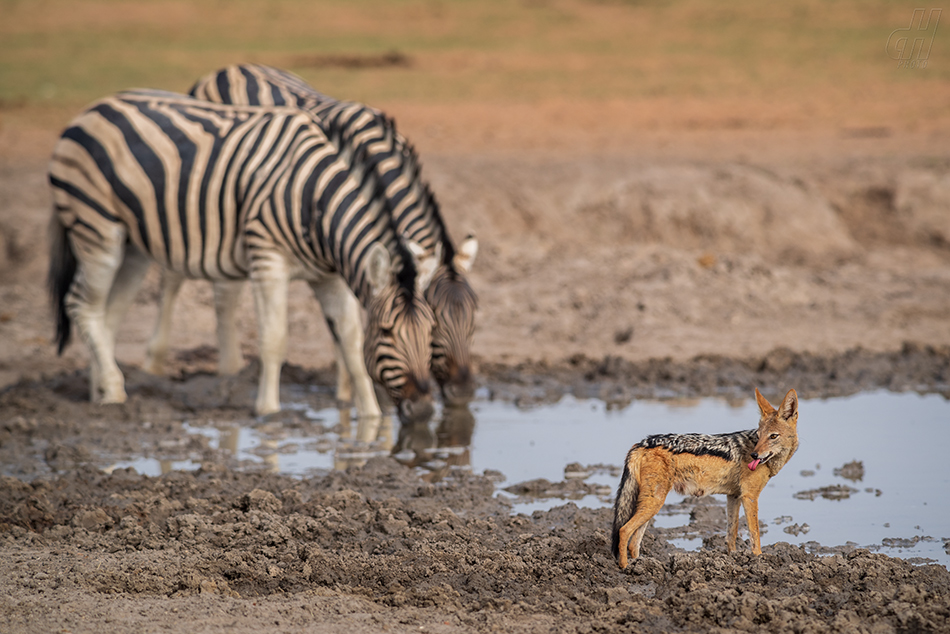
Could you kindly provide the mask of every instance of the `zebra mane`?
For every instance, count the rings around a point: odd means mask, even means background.
[[[414,145],[406,138],[399,134],[396,125],[395,119],[380,111],[380,118],[385,131],[393,136],[395,149],[405,155],[411,179],[422,183],[423,189],[421,204],[431,210],[432,221],[438,228],[442,245],[442,264],[446,265],[454,275],[458,273],[454,267],[454,260],[456,251],[441,213],[440,206],[433,191],[428,183],[421,180],[422,162]]]
[[[436,198],[435,194],[430,187],[426,182],[424,194],[426,203],[433,209],[432,215],[434,223],[438,226],[443,238],[442,243],[442,263],[446,265],[454,275],[458,275],[458,271],[455,269],[454,260],[456,253],[455,247],[448,233],[448,230],[441,215],[440,206]]]
[[[397,235],[395,239],[396,243],[396,250],[402,261],[402,265],[396,275],[398,286],[408,298],[413,298],[415,294],[416,281],[418,274],[413,257],[403,241]]]
[[[410,305],[414,305],[415,287],[418,273],[413,256],[398,231],[390,201],[385,194],[385,189],[382,181],[371,167],[367,158],[367,153],[366,149],[361,149],[351,158],[353,167],[361,171],[360,180],[362,185],[371,179],[373,187],[373,199],[382,201],[387,227],[392,236],[395,253],[401,261],[399,269],[396,273],[397,286],[405,294]]]

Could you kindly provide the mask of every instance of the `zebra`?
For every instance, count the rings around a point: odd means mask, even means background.
[[[96,101],[72,121],[56,143],[48,174],[54,202],[51,230],[49,285],[56,319],[59,353],[69,342],[73,322],[90,351],[90,399],[106,403],[125,402],[124,378],[114,359],[116,330],[152,261],[181,276],[221,281],[251,280],[260,334],[261,375],[254,409],[259,416],[279,411],[279,376],[287,345],[287,290],[291,279],[305,279],[345,336],[358,340],[360,302],[367,311],[364,369],[390,394],[403,420],[431,417],[430,358],[434,315],[422,296],[439,263],[418,245],[402,240],[379,192],[379,180],[362,157],[342,152],[329,140],[318,119],[297,108],[267,108],[213,104],[165,91],[133,90]],[[358,389],[369,394],[363,414],[381,416],[371,383]]]
[[[439,384],[446,404],[464,403],[472,398],[474,389],[470,352],[475,329],[476,296],[466,277],[477,255],[478,243],[474,236],[469,236],[456,248],[450,238],[434,194],[421,178],[418,155],[406,139],[396,131],[394,122],[379,111],[359,103],[339,101],[319,93],[298,76],[272,67],[257,65],[232,65],[201,78],[191,89],[190,95],[212,102],[272,106],[297,106],[318,116],[341,146],[365,154],[381,179],[400,233],[434,255],[441,249],[440,265],[424,295],[435,314],[436,326],[433,333],[432,374]],[[218,330],[222,362],[218,369],[225,373],[238,371],[240,364],[240,351],[235,331],[234,306],[237,291],[216,288],[216,297],[220,294]],[[147,368],[158,374],[167,349],[171,306],[182,279],[169,276],[163,282],[161,315],[150,345]],[[338,363],[338,397],[347,401],[349,379],[342,364]]]

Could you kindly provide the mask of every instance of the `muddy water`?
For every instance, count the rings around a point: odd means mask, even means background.
[[[222,427],[185,427],[189,433],[208,436],[237,468],[260,469],[295,475],[313,475],[363,462],[371,456],[395,453],[399,460],[424,472],[444,477],[459,469],[495,475],[501,496],[511,499],[515,510],[529,514],[561,505],[567,497],[579,506],[594,508],[611,504],[623,457],[630,444],[651,433],[690,432],[717,433],[754,427],[758,416],[754,400],[688,399],[637,401],[621,409],[607,406],[603,401],[566,397],[553,404],[521,409],[508,402],[486,400],[484,393],[468,409],[443,412],[430,426],[410,430],[383,428],[378,441],[368,446],[347,439],[352,435],[337,409],[299,410],[309,425],[230,423]],[[768,525],[763,532],[763,545],[785,541],[819,551],[824,547],[852,545],[915,561],[935,561],[950,567],[950,463],[943,454],[950,443],[950,401],[937,394],[879,392],[822,400],[802,400],[799,427],[801,446],[795,457],[769,485],[760,500],[760,519]],[[672,492],[654,527],[673,529],[689,525],[691,508]],[[143,457],[115,464],[154,476],[172,469],[197,469],[197,461],[165,462]],[[702,535],[684,529],[678,538],[674,530],[669,539],[677,546],[692,551],[702,546]],[[536,483],[541,478],[552,483],[581,479],[586,486],[565,489]],[[519,490],[517,483],[532,482],[528,490]],[[722,495],[712,499],[723,507]]]
[[[845,545],[849,543],[905,558],[926,557],[950,564],[943,540],[950,538],[950,464],[944,452],[950,445],[950,401],[939,395],[879,392],[832,399],[802,401],[799,431],[801,446],[795,457],[769,485],[760,501],[760,519],[769,524],[762,543],[785,541],[795,544]],[[490,403],[477,406],[479,423],[473,442],[473,467],[500,469],[513,481],[541,477],[556,480],[563,476],[563,465],[572,462],[619,465],[629,444],[651,433],[688,432],[716,433],[753,427],[758,416],[753,400],[729,403],[718,399],[635,403],[620,411],[609,411],[601,402],[567,399],[556,405],[520,412],[504,404]],[[657,518],[657,525],[672,527],[688,522],[688,514],[669,513]],[[615,485],[618,480],[601,470],[590,477]],[[698,538],[677,543],[685,548],[702,546]],[[674,505],[684,498],[673,492],[667,502]],[[544,508],[551,503],[539,502],[523,508]],[[598,500],[587,497],[578,504],[598,504]]]

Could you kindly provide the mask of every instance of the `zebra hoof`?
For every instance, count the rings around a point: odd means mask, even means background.
[[[272,414],[279,413],[281,410],[279,404],[270,404],[258,402],[255,406],[255,414],[260,417],[265,417]]]
[[[104,395],[98,400],[98,404],[104,405],[115,404],[124,404],[127,400],[127,396],[124,391],[120,393],[108,395]]]

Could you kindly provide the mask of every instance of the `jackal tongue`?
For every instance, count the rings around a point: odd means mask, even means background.
[[[754,471],[761,462],[761,459],[756,458],[751,462],[747,465],[749,469]]]

